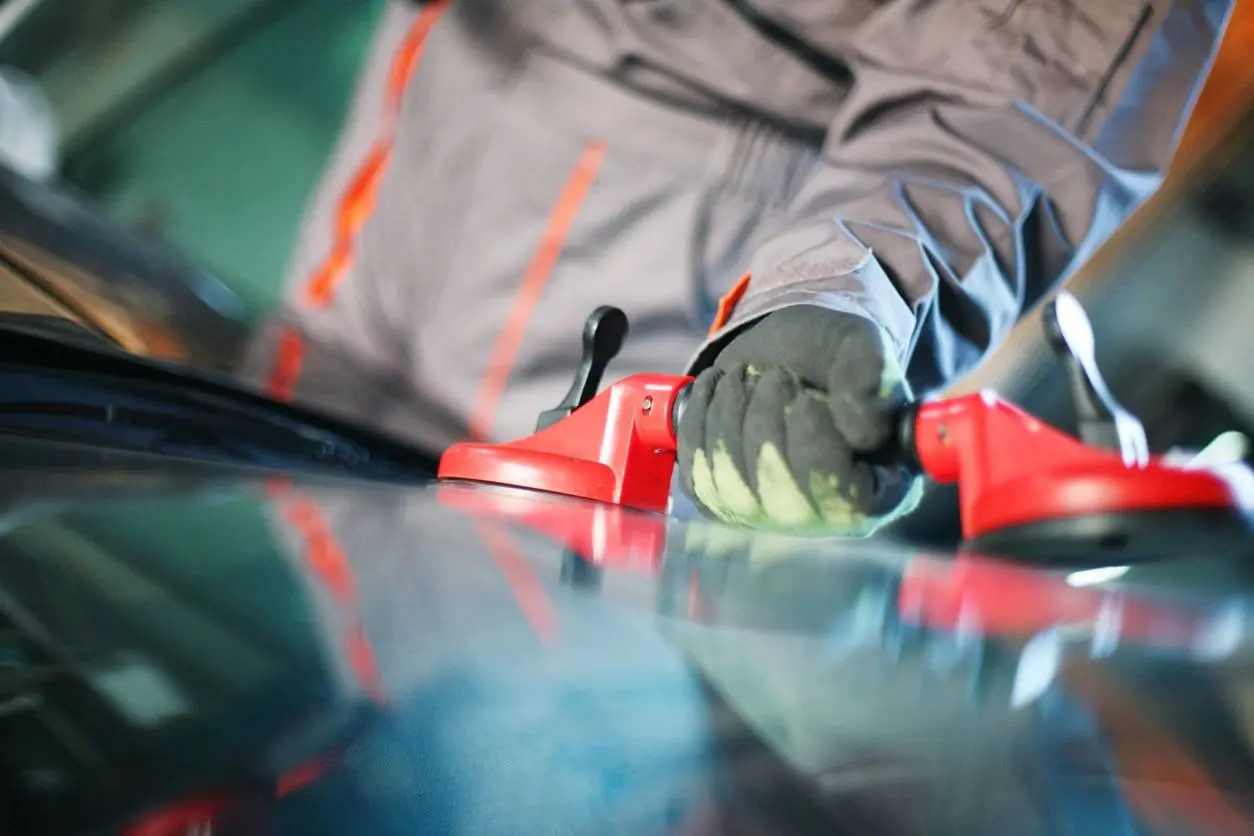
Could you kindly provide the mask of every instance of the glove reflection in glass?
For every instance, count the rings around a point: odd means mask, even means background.
[[[922,493],[922,482],[896,463],[871,461],[869,457],[884,450],[895,434],[895,414],[911,396],[903,373],[880,326],[863,317],[808,305],[787,308],[770,314],[731,341],[710,367],[698,374],[678,431],[680,475],[685,492],[709,515],[728,523],[798,532],[866,536],[915,507]]]

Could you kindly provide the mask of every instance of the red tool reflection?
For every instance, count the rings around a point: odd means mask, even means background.
[[[902,619],[933,630],[956,631],[966,627],[992,638],[1026,638],[1054,627],[1098,631],[1113,639],[1140,646],[1182,650],[1196,648],[1214,624],[1215,612],[1199,606],[1195,609],[1176,601],[1155,601],[1098,586],[1074,586],[1065,575],[970,554],[960,554],[956,558],[919,555],[904,568],[895,605]],[[666,518],[599,503],[572,503],[539,493],[444,485],[438,491],[439,502],[473,516],[510,521],[550,538],[591,565],[610,572],[638,572],[659,575],[666,551]],[[675,576],[687,582],[688,617],[706,621],[717,601],[717,590],[701,590],[694,571]],[[685,554],[686,559],[700,559],[701,554]]]
[[[536,492],[487,489],[448,484],[439,486],[436,497],[440,503],[474,516],[517,523],[552,539],[594,566],[620,571],[655,573],[660,566],[665,547],[666,518],[656,513],[633,512],[618,505],[603,503],[558,501],[551,495]]]
[[[189,796],[150,810],[137,818],[120,831],[121,836],[188,836],[192,834],[212,834],[229,822],[230,826],[225,828],[228,832],[260,835],[271,832],[262,813],[266,799],[258,787],[248,791]],[[344,764],[344,748],[338,747],[314,756],[281,775],[274,784],[273,797],[277,799],[285,798],[317,783]]]
[[[215,822],[236,807],[234,800],[226,796],[209,795],[184,799],[148,813],[121,830],[122,836],[187,836],[187,834],[212,833]]]
[[[955,559],[917,558],[905,568],[898,592],[897,607],[900,618],[933,629],[952,631],[968,627],[982,634],[1002,638],[1025,638],[1055,627],[1101,631],[1110,638],[1150,647],[1181,650],[1196,647],[1212,623],[1213,613],[1203,608],[1192,609],[1177,602],[1156,602],[1110,589],[1072,586],[1066,577],[971,555],[961,555]]]

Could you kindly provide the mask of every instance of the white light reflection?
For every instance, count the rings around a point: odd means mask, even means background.
[[[1129,571],[1130,566],[1111,566],[1075,571],[1066,576],[1066,582],[1073,587],[1081,587],[1097,585],[1119,579]]]
[[[1020,708],[1034,702],[1047,692],[1055,680],[1060,667],[1064,648],[1064,639],[1061,629],[1052,629],[1037,635],[1027,642],[1021,653],[1012,689],[1011,704],[1012,708]]]
[[[1199,633],[1194,642],[1194,654],[1200,660],[1210,662],[1218,662],[1234,654],[1239,648],[1245,633],[1246,609],[1239,603],[1231,603],[1218,611]]]
[[[1092,628],[1091,649],[1091,657],[1095,659],[1109,658],[1118,649],[1123,618],[1122,602],[1115,596],[1104,596]]]
[[[1190,459],[1186,467],[1190,469],[1200,469],[1227,465],[1238,464],[1243,461],[1250,451],[1250,441],[1244,434],[1237,431],[1229,431],[1220,434],[1198,453]]]

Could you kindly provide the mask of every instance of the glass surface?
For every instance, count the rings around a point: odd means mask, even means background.
[[[216,816],[217,833],[263,818],[279,833],[552,833],[1229,834],[1253,832],[1248,699],[1254,682],[1247,586],[1191,584],[1185,570],[1165,584],[1138,570],[1044,571],[968,555],[927,555],[880,543],[767,536],[519,492],[443,485],[423,488],[230,476],[229,471],[148,471],[141,483],[121,458],[107,469],[84,467],[25,514],[12,514],[0,550],[0,607],[77,664],[69,680],[88,679],[101,702],[92,711],[45,688],[45,704],[98,753],[55,809],[75,821],[121,820],[209,789],[228,787],[232,812]],[[144,753],[143,767],[109,771],[110,742]],[[57,781],[34,782],[26,790],[50,805]],[[1201,555],[1181,557],[1177,570],[1206,566]],[[84,792],[109,776],[117,794]],[[195,752],[160,741],[201,740]]]

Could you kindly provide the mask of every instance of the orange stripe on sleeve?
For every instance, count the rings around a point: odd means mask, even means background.
[[[546,229],[522,278],[504,326],[498,337],[490,356],[486,373],[469,417],[469,436],[475,439],[489,439],[496,411],[531,317],[556,265],[571,227],[598,174],[606,152],[606,143],[594,140],[584,150],[561,191],[550,215]]]
[[[712,337],[728,323],[734,313],[735,308],[748,290],[751,280],[751,274],[746,272],[729,290],[719,301],[714,319],[707,336]]]

